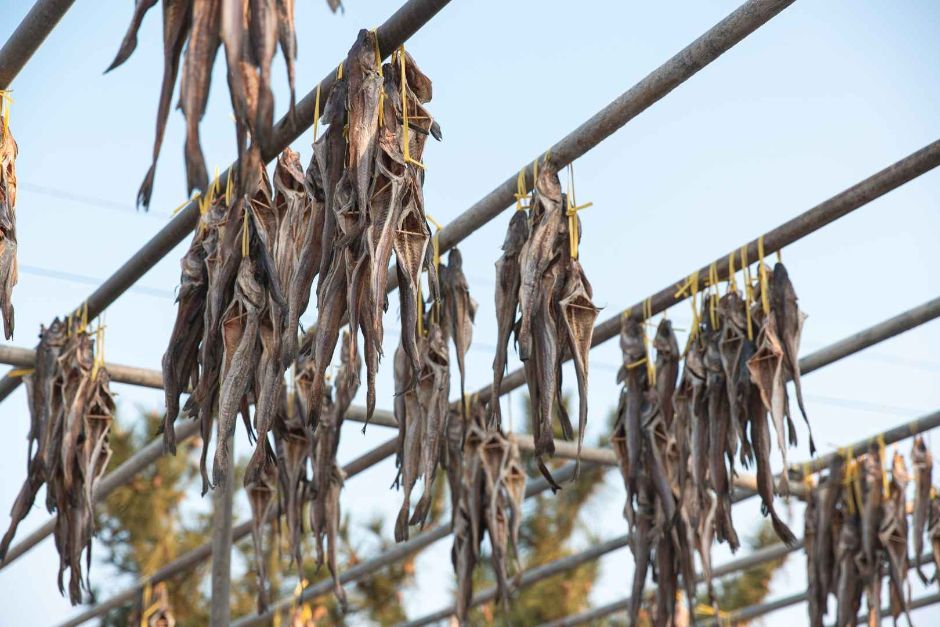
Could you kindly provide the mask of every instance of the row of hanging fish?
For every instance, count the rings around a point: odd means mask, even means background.
[[[403,490],[403,501],[395,526],[395,540],[400,542],[408,539],[410,525],[425,525],[431,505],[437,470],[442,461],[449,465],[448,456],[458,451],[448,448],[448,434],[455,430],[462,435],[463,425],[462,413],[455,415],[449,407],[450,375],[449,343],[454,344],[460,377],[461,392],[464,388],[466,354],[472,340],[472,326],[478,304],[470,295],[468,283],[462,269],[462,258],[459,250],[455,248],[450,251],[447,264],[439,267],[441,297],[425,306],[419,295],[417,342],[420,369],[414,374],[404,340],[399,344],[394,357],[395,396],[394,412],[399,428],[396,462],[399,472],[396,482]],[[418,479],[423,479],[423,492],[412,512],[411,507],[411,494]]]
[[[14,330],[14,310],[12,300],[12,291],[18,279],[16,222],[15,210],[17,194],[16,161],[18,149],[9,126],[10,102],[7,92],[0,90],[0,313],[3,319],[4,337],[8,340],[12,338]]]
[[[278,525],[270,524],[280,511],[284,514],[290,557],[301,579],[303,562],[302,545],[306,510],[309,514],[306,523],[313,535],[318,568],[326,563],[333,579],[335,595],[342,610],[346,609],[346,595],[339,578],[337,554],[340,519],[340,495],[346,476],[336,460],[342,424],[360,384],[361,357],[343,352],[341,363],[335,374],[332,387],[324,388],[319,422],[311,426],[306,421],[312,365],[309,359],[299,359],[292,376],[293,388],[281,387],[272,430],[274,445],[263,439],[266,454],[259,463],[253,459],[246,470],[245,485],[252,513],[252,533],[258,582],[258,612],[265,611],[269,598],[269,587],[266,566],[266,555],[277,546]],[[265,541],[265,528],[273,538]]]
[[[294,16],[294,0],[162,0],[163,71],[158,108],[152,162],[138,193],[137,204],[148,207],[152,193],[156,164],[161,148],[175,85],[182,66],[179,106],[186,120],[185,159],[189,194],[195,190],[208,191],[209,181],[198,128],[207,108],[213,67],[220,48],[224,49],[229,89],[236,124],[238,152],[241,166],[242,183],[251,178],[260,162],[261,150],[269,144],[273,131],[274,99],[271,88],[272,64],[279,45],[285,58],[291,97],[290,110],[294,112],[295,94],[295,62],[297,50]],[[137,48],[139,30],[147,12],[157,4],[157,0],[136,0],[131,22],[109,71],[123,64]],[[334,13],[341,5],[340,0],[327,0]],[[250,136],[252,147],[246,147]]]
[[[65,595],[64,572],[69,571],[68,596],[73,605],[82,602],[82,590],[90,592],[87,572],[83,574],[82,555],[86,550],[89,565],[94,527],[94,492],[97,482],[104,473],[111,456],[109,437],[115,406],[108,373],[103,364],[103,327],[97,333],[98,355],[95,354],[95,340],[80,316],[70,316],[64,322],[56,318],[49,327],[42,327],[36,354],[35,369],[23,376],[26,386],[30,419],[27,477],[12,507],[10,527],[0,542],[0,559],[6,555],[19,524],[28,514],[41,487],[46,486],[46,510],[56,514],[53,536],[59,557],[58,585],[61,593]]]
[[[274,188],[263,167],[254,172],[257,179],[252,197],[237,196],[230,189],[223,193],[216,182],[202,201],[203,213],[189,249],[183,259],[177,316],[163,363],[163,371],[167,411],[164,426],[165,450],[176,453],[173,425],[179,413],[180,394],[192,390],[182,412],[200,421],[203,448],[200,462],[204,494],[211,485],[219,483],[231,465],[231,443],[239,412],[242,416],[251,439],[257,440],[249,469],[259,469],[268,453],[265,442],[276,411],[279,386],[283,384],[284,348],[290,298],[304,298],[304,294],[285,294],[302,252],[304,231],[311,229],[316,209],[304,186],[304,177],[297,154],[287,149],[279,158],[274,173]],[[217,422],[217,440],[210,482],[207,462],[214,418]],[[255,405],[253,430],[249,414],[249,402]]]
[[[508,609],[509,596],[521,573],[518,552],[523,503],[526,490],[526,475],[517,444],[498,429],[487,424],[488,410],[483,403],[473,400],[464,404],[464,409],[451,412],[450,421],[463,427],[449,429],[446,461],[448,480],[453,501],[453,543],[451,557],[457,580],[455,615],[461,625],[466,623],[473,596],[474,569],[481,559],[484,534],[489,538],[490,550],[489,555],[497,586],[497,599]]]
[[[527,212],[520,210],[511,217],[503,247],[503,253],[496,265],[497,350],[493,365],[494,374],[489,422],[499,428],[501,420],[498,398],[506,365],[510,338],[514,333],[523,366],[534,413],[533,424],[536,457],[539,469],[555,491],[560,489],[543,460],[554,454],[553,415],[559,414],[564,438],[570,441],[574,436],[574,428],[561,399],[562,380],[561,365],[569,357],[575,365],[579,396],[578,425],[578,451],[582,446],[587,416],[588,357],[598,310],[592,303],[592,289],[576,254],[582,231],[573,198],[562,192],[557,169],[548,158],[538,168]]]
[[[631,546],[637,566],[634,575],[630,616],[636,621],[650,564],[657,584],[656,624],[666,624],[674,617],[678,577],[681,573],[687,600],[695,600],[694,553],[700,557],[710,599],[714,600],[710,554],[713,541],[726,542],[734,552],[740,545],[731,516],[732,490],[737,458],[744,467],[756,465],[758,494],[778,536],[789,545],[797,540],[775,510],[774,495],[789,493],[785,475],[776,484],[771,470],[769,414],[786,464],[786,447],[797,443],[785,389],[788,379],[794,382],[801,410],[802,402],[797,355],[804,314],[798,309],[796,295],[784,266],[778,262],[772,272],[760,263],[760,280],[752,286],[748,272],[743,297],[732,280],[725,295],[719,295],[716,274],[698,309],[695,303],[697,273],[682,290],[692,289],[694,318],[686,350],[682,354],[670,321],[664,318],[657,327],[650,351],[645,322],[627,313],[622,319],[620,339],[624,362],[616,378],[623,386],[612,441],[627,492],[624,514],[631,531]]]
[[[823,625],[830,595],[836,598],[836,626],[855,625],[865,598],[868,625],[881,625],[882,587],[887,585],[890,614],[895,621],[904,613],[910,625],[910,592],[907,572],[913,567],[925,585],[937,579],[940,572],[940,497],[931,485],[933,461],[922,437],[916,436],[911,453],[913,478],[902,455],[895,450],[889,469],[884,468],[885,446],[874,441],[865,453],[854,458],[848,453],[835,457],[816,488],[811,490],[804,517],[805,547],[807,557],[808,611],[811,625]],[[931,579],[927,577],[922,567],[925,533],[930,540],[931,552],[936,571]],[[914,478],[914,499],[912,507],[907,501],[906,488]],[[912,538],[914,564],[909,563],[908,544]]]

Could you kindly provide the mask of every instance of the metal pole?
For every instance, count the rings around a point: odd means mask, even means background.
[[[357,564],[341,572],[340,579],[343,584],[364,578],[378,569],[383,568],[419,551],[433,543],[448,536],[451,531],[450,524],[442,524],[430,530],[423,532],[406,542],[398,544],[373,558]],[[332,590],[332,582],[328,579],[324,579],[306,588],[298,598],[291,596],[284,597],[271,605],[265,613],[241,617],[233,623],[233,627],[243,627],[268,625],[277,612],[296,603],[304,603],[328,593]],[[548,490],[550,486],[543,477],[527,482],[525,498],[530,498]],[[555,474],[558,481],[567,480],[574,476],[575,463],[563,465]]]
[[[582,552],[553,561],[525,571],[514,590],[526,587],[560,573],[568,571],[628,545],[629,535],[623,535],[596,545]],[[400,623],[397,627],[420,627],[424,625],[446,620],[454,614],[454,606],[449,606],[438,611],[404,623]],[[469,607],[475,607],[497,598],[497,587],[491,587],[486,590],[474,596]]]
[[[89,318],[94,318],[102,312],[193,231],[198,221],[198,200],[191,200],[177,215],[97,289],[79,306],[86,305]],[[388,55],[414,34],[442,9],[450,0],[409,0],[377,29],[377,38],[382,55]],[[262,154],[267,163],[312,125],[317,92],[315,88],[296,104],[296,116],[286,115],[274,126],[270,146],[263,147]],[[22,381],[18,378],[6,376],[0,382],[0,401],[4,400]],[[322,100],[328,96],[334,84],[336,71],[331,70],[319,84]],[[219,177],[223,188],[233,167],[229,166]]]
[[[0,50],[0,90],[7,89],[17,75],[72,5],[75,0],[38,0],[33,6]]]
[[[211,544],[212,549],[211,594],[210,617],[210,627],[228,627],[230,623],[230,599],[231,557],[233,538],[232,522],[233,514],[234,477],[233,466],[230,456],[223,470],[222,485],[213,489],[213,524]],[[233,446],[234,434],[226,436],[229,440],[229,446]]]
[[[851,338],[858,343],[856,350],[861,350],[897,335],[914,327],[887,323],[896,320],[908,320],[919,319],[918,325],[940,316],[940,308],[933,305],[939,298],[898,315],[886,322],[880,323],[802,358],[800,362],[802,374],[807,374],[854,353],[845,347]],[[185,571],[209,556],[209,545],[206,544],[183,555],[166,565],[151,581],[160,581]],[[146,581],[140,580],[135,585],[102,604],[94,607],[63,625],[69,627],[79,624],[132,600]],[[397,449],[394,438],[347,465],[344,469],[348,478],[353,476],[364,460],[369,460],[363,469],[379,462],[392,454]],[[12,561],[14,551],[17,557],[53,531],[54,521],[50,519],[43,528],[47,528],[38,539],[27,545],[32,535],[12,549],[7,561]],[[394,416],[383,410],[376,410],[372,423],[395,425]],[[250,532],[250,521],[235,526],[234,537],[236,541]],[[350,409],[348,417],[360,421],[364,419],[363,409],[355,406]],[[749,489],[735,494],[736,500],[753,496],[756,486],[741,486]],[[560,441],[556,443],[556,453],[562,454],[571,443]],[[525,440],[528,436],[516,434],[521,447],[527,446]],[[592,461],[584,455],[592,455],[591,450],[582,450],[582,459],[587,462]],[[598,457],[595,461],[606,464],[608,460],[606,454]],[[21,366],[30,366],[34,362],[30,360],[13,364]],[[927,309],[928,314],[921,316],[911,315]],[[149,445],[156,447],[161,441],[156,440]],[[159,372],[134,368],[151,374]],[[841,351],[834,349],[842,345]],[[117,366],[108,365],[109,370]],[[102,481],[108,481],[109,476]]]
[[[930,144],[768,232],[763,237],[764,254],[770,254],[812,233],[928,171],[940,165],[940,140]],[[647,301],[651,306],[651,315],[659,313],[688,298],[690,290],[677,295],[677,285],[682,285],[688,277],[682,277],[656,293],[625,310],[639,317]],[[618,335],[620,330],[622,313],[618,313],[594,327],[592,348]],[[711,265],[716,265],[719,276],[727,276],[729,267],[727,253],[698,270],[699,284],[703,286]],[[526,382],[523,369],[517,369],[503,379],[500,394],[504,394],[521,386]],[[752,262],[758,259],[758,238],[747,244],[747,259]],[[481,399],[488,399],[492,394],[491,384],[476,392]],[[732,254],[739,255],[737,248]]]

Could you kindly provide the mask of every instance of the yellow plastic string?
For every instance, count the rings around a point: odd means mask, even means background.
[[[646,362],[647,368],[647,372],[650,385],[656,385],[656,375],[655,364],[650,356],[650,346],[648,333],[646,328],[646,324],[642,324],[644,346],[647,354]],[[652,306],[651,299],[647,298],[643,304],[643,315],[645,321],[649,321],[652,317]]]
[[[568,167],[569,179],[569,189],[566,196],[567,202],[566,216],[568,217],[569,245],[569,251],[572,259],[578,259],[578,252],[579,240],[578,235],[577,212],[590,207],[594,204],[591,201],[582,205],[577,205],[575,199],[575,189],[573,165],[569,163]]]
[[[758,239],[758,266],[761,294],[761,298],[763,310],[765,315],[770,314],[767,271],[764,261],[764,237],[762,234]]]
[[[737,291],[737,287],[735,275],[736,272],[734,263],[735,253],[733,252],[728,255],[728,271],[729,275],[728,282],[728,291]]]
[[[31,374],[36,370],[33,368],[19,368],[11,370],[6,375],[11,378],[19,378]]]
[[[11,107],[13,103],[12,95],[12,90],[0,90],[0,116],[2,116],[3,132],[4,137],[8,133]]]
[[[712,328],[717,330],[718,326],[717,305],[717,297],[713,294],[709,294],[709,312]],[[717,293],[719,280],[717,269],[717,263],[713,262],[709,267],[709,283]]]
[[[321,88],[319,82],[317,85],[315,99],[314,121],[313,126],[313,138],[314,144],[317,140],[318,134],[318,124],[320,116],[320,98]]]
[[[883,433],[876,436],[876,441],[879,451],[879,463],[881,468],[883,488],[883,493],[885,497],[889,497],[889,480],[888,475],[884,468],[886,452],[886,445]]]
[[[754,300],[753,289],[753,284],[747,257],[747,246],[745,245],[740,248],[741,254],[741,261],[743,273],[743,277],[745,282],[745,297],[748,340],[753,340],[753,326],[751,309]]]
[[[418,337],[424,337],[424,326],[423,322],[424,312],[424,303],[422,291],[422,288],[419,284],[416,295],[417,315],[417,327]]]
[[[525,167],[519,171],[517,178],[517,190],[515,194],[516,206],[517,211],[523,211],[527,209],[527,205],[523,204],[523,200],[528,200],[528,194],[526,190]]]
[[[99,371],[104,365],[105,361],[104,357],[105,353],[105,334],[104,332],[106,328],[102,318],[99,318],[99,322],[96,329],[95,352],[92,373],[92,380],[96,377]]]
[[[339,65],[338,66],[336,74],[336,80],[341,80],[343,79],[344,67],[344,61],[341,61]]]
[[[802,479],[804,487],[807,491],[807,497],[810,497],[809,493],[815,486],[815,482],[809,463],[804,463],[802,467]]]
[[[173,210],[171,215],[175,216],[179,212],[190,203],[195,201],[201,196],[201,192],[194,192],[192,196],[188,199],[184,201]]]
[[[727,620],[731,615],[729,612],[720,610],[708,605],[700,603],[694,607],[694,614],[701,616],[709,616],[714,617],[720,620]]]
[[[230,207],[232,203],[232,199],[234,192],[234,176],[231,170],[229,170],[226,177],[225,201],[226,207]]]
[[[243,224],[242,235],[242,254],[243,258],[248,256],[249,252],[249,216],[250,204],[246,203],[245,207]]]
[[[398,53],[400,66],[401,94],[403,117],[403,152],[406,163],[410,163],[423,169],[425,168],[424,164],[411,158],[410,153],[410,149],[408,112],[409,106],[407,95],[407,84],[404,46],[401,46]]]

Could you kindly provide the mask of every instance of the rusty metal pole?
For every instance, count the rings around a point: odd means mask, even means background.
[[[38,0],[33,6],[0,50],[0,90],[8,89],[18,74],[76,0]]]

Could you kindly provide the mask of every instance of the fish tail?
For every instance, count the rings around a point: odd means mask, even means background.
[[[200,144],[198,126],[198,120],[194,120],[188,127],[184,150],[187,176],[188,191],[191,195],[195,190],[205,191],[208,186],[208,176],[203,153]]]
[[[778,516],[775,511],[771,510],[769,514],[771,518],[772,525],[777,535],[783,543],[790,547],[794,546],[797,541],[796,537],[786,524]]]
[[[145,211],[149,209],[151,198],[155,174],[156,162],[154,161],[148,170],[138,191],[136,203],[138,208],[142,207]]]
[[[399,512],[396,522],[394,535],[396,542],[403,542],[408,540],[408,520],[409,508],[407,499],[403,504]]]

